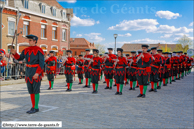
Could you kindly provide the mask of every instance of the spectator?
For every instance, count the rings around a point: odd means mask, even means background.
[[[7,80],[11,79],[12,72],[13,58],[9,55],[11,54],[6,54],[6,58],[7,56],[6,60],[7,64],[6,69],[6,74],[5,72],[6,77],[5,80]]]
[[[57,63],[57,73],[55,74],[59,74],[61,70],[61,66],[63,61],[62,62],[62,57],[60,56],[58,56]]]

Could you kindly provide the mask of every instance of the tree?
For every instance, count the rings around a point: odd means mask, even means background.
[[[171,48],[169,47],[167,47],[167,51],[165,51],[165,47],[161,46],[161,50],[163,50],[163,52],[171,52]]]
[[[193,45],[191,44],[193,43],[191,39],[185,35],[179,39],[176,45],[175,51],[179,51],[188,52],[186,51],[190,48],[188,47]]]
[[[96,49],[100,50],[99,51],[99,54],[104,54],[105,52],[105,46],[99,43],[97,44],[95,44]]]

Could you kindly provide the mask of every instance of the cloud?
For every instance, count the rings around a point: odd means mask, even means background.
[[[74,32],[73,30],[73,35],[76,34],[75,30]]]
[[[96,21],[96,24],[100,24],[100,21]]]
[[[59,2],[63,2],[72,3],[76,3],[78,1],[76,0],[56,0]]]
[[[180,33],[176,33],[174,34],[164,34],[164,36],[159,37],[162,38],[172,38],[179,37],[179,38],[185,35],[188,36],[190,36],[188,34]]]
[[[146,30],[146,31],[151,29],[152,30],[158,28],[155,26],[159,24],[156,19],[138,19],[136,20],[124,20],[118,24],[117,24],[114,26],[109,27],[108,30],[120,30],[127,31],[125,30],[131,31],[142,30]]]
[[[181,17],[182,16],[178,13],[174,13],[169,11],[157,11],[155,15],[156,16],[157,16],[161,18],[165,18],[169,20],[172,19],[177,19],[177,17]]]
[[[194,22],[192,22],[188,25],[191,26],[193,26],[194,24]]]
[[[165,43],[167,42],[164,40],[155,40],[147,38],[143,39],[139,39],[130,41],[130,43],[147,43],[151,44],[162,43],[160,44]]]
[[[76,37],[82,37],[82,34],[77,34]]]
[[[128,37],[133,36],[129,33],[125,33],[127,34],[118,34],[118,36],[123,37]]]
[[[147,31],[149,34],[149,32],[156,33],[186,33],[193,32],[193,29],[189,29],[186,27],[175,28],[174,26],[165,25],[161,25],[157,28],[154,28]]]
[[[81,15],[81,17],[91,17],[89,16],[85,15]]]
[[[84,35],[88,37],[87,38],[85,38],[91,42],[96,42],[94,43],[98,42],[97,43],[101,42],[105,40],[105,38],[101,37],[100,38],[101,33],[88,33],[90,34],[86,34]]]
[[[95,24],[95,20],[93,19],[82,19],[74,15],[74,16],[71,21],[71,25],[74,26],[93,26]]]

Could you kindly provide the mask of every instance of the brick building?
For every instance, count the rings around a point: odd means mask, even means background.
[[[73,10],[71,9],[66,9],[61,6],[56,0],[35,0],[37,1],[31,0],[5,0],[8,2],[7,3],[3,11],[3,23],[5,26],[3,29],[3,49],[5,49],[7,53],[8,52],[12,41],[15,28],[17,19],[17,14],[18,8],[21,15],[18,25],[18,33],[21,33],[20,34],[17,38],[17,45],[16,47],[18,52],[20,53],[24,48],[28,47],[28,41],[25,37],[26,35],[31,34],[37,35],[39,39],[37,45],[38,46],[39,46],[43,49],[45,53],[48,53],[48,51],[53,50],[57,53],[62,52],[62,50],[65,55],[65,51],[68,49],[70,40],[70,21],[73,15]]]
[[[72,38],[70,40],[70,49],[72,50],[72,54],[73,56],[80,55],[80,54],[85,55],[86,54],[85,49],[91,49],[90,53],[92,53],[92,49],[96,49],[95,45],[93,44],[95,43],[91,43],[84,38],[75,38],[74,42]]]
[[[131,51],[135,51],[142,50],[141,46],[142,46],[143,43],[125,43],[122,47],[124,55],[125,54],[131,54]],[[166,44],[162,44],[158,43],[159,44],[149,44],[149,49],[153,47],[158,47],[158,49],[166,48],[165,47]],[[167,44],[167,47],[172,49],[170,50],[173,51],[174,51],[176,47],[176,44]]]

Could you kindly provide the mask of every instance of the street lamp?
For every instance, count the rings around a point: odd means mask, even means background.
[[[116,39],[118,35],[119,34],[114,34],[115,42],[114,54],[116,54]]]
[[[5,0],[0,0],[0,26],[1,24],[0,33],[0,49],[2,49],[2,15],[5,2]]]

